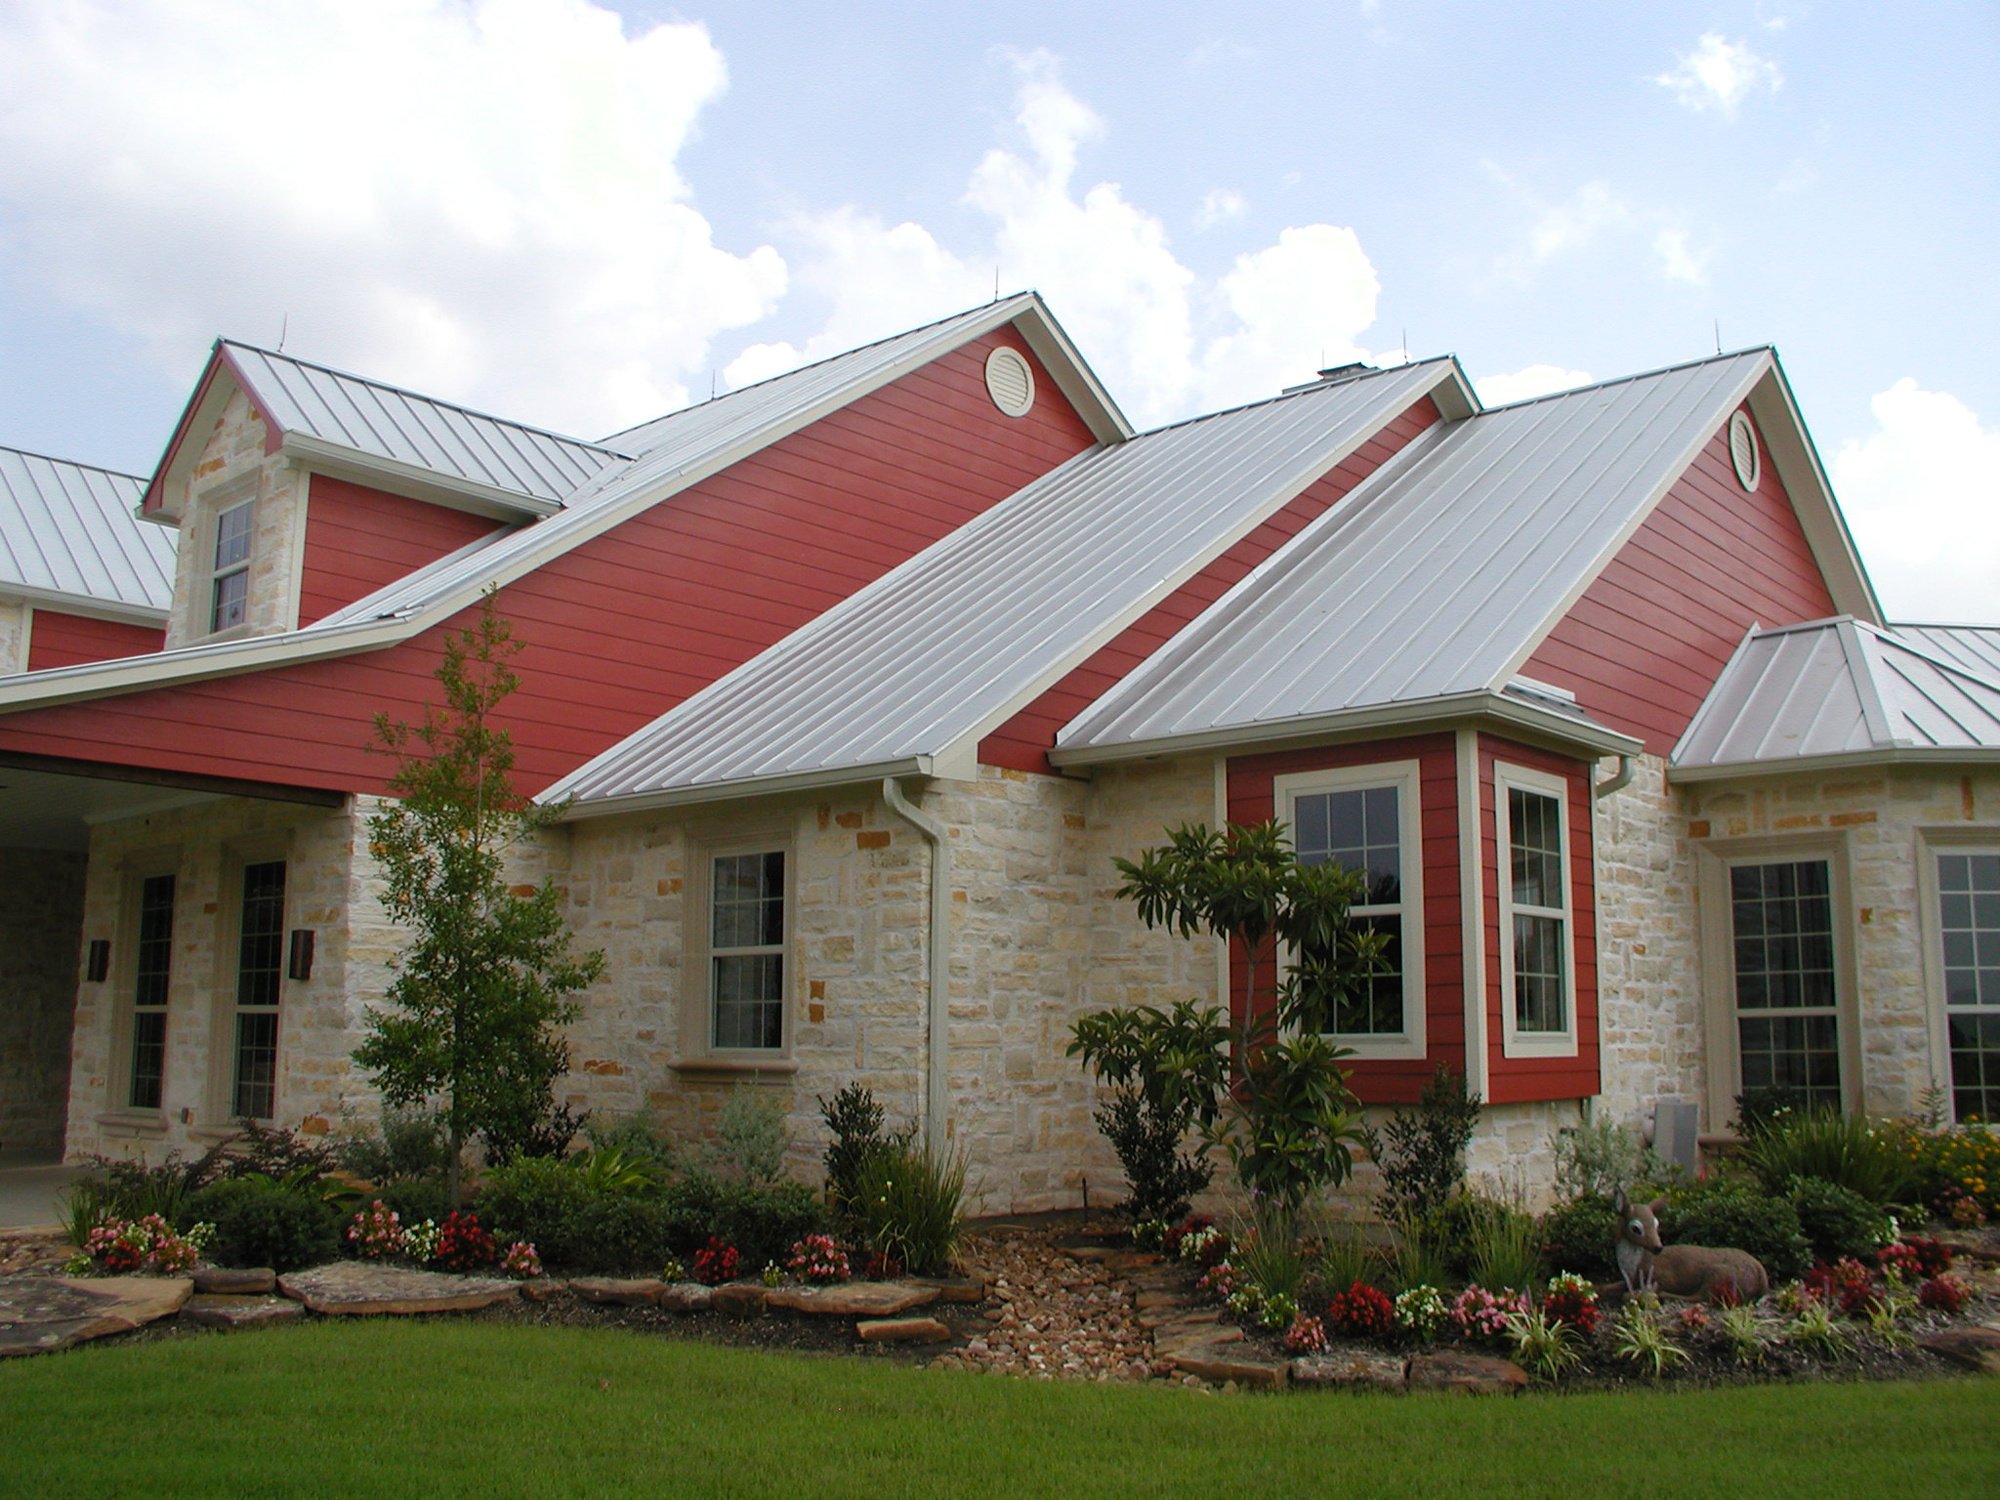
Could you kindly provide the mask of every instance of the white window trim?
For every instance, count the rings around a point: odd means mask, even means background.
[[[1357,791],[1388,787],[1397,791],[1402,890],[1402,901],[1393,905],[1366,905],[1350,908],[1354,916],[1400,913],[1403,921],[1404,1030],[1400,1033],[1329,1033],[1335,1041],[1362,1059],[1421,1060],[1427,1056],[1427,1016],[1425,979],[1426,915],[1423,887],[1422,814],[1420,764],[1414,759],[1278,775],[1273,778],[1274,807],[1289,832],[1297,830],[1296,803],[1300,796],[1330,792]]]
[[[206,557],[209,563],[204,601],[205,623],[204,636],[228,638],[249,628],[250,591],[254,552],[256,517],[254,495],[220,505],[213,513],[208,530]],[[216,554],[220,544],[223,519],[240,511],[248,512],[244,555],[241,561],[224,567],[217,565]],[[231,625],[218,627],[215,620],[216,588],[224,579],[240,576],[244,579],[244,619]]]
[[[1576,933],[1574,917],[1574,850],[1569,805],[1569,785],[1566,778],[1496,760],[1494,772],[1494,799],[1498,957],[1504,1056],[1510,1058],[1574,1058],[1579,1054],[1576,983]],[[1562,924],[1564,1030],[1557,1032],[1524,1032],[1519,1029],[1514,989],[1514,943],[1512,922],[1517,909],[1513,896],[1509,791],[1516,789],[1553,798],[1557,808],[1562,900],[1560,906],[1521,906],[1523,914],[1557,917]]]
[[[687,936],[680,1023],[681,1057],[675,1065],[683,1071],[711,1068],[718,1071],[775,1072],[791,1071],[800,993],[797,933],[798,857],[792,829],[786,828],[690,843],[684,914]],[[781,1045],[776,1048],[721,1048],[714,1045],[713,951],[711,917],[715,860],[728,856],[780,852],[785,856],[781,997]]]
[[[1844,833],[1813,836],[1763,836],[1707,842],[1698,847],[1698,884],[1704,1031],[1702,1057],[1706,1077],[1709,1130],[1723,1130],[1734,1116],[1736,1096],[1743,1091],[1736,1004],[1731,869],[1737,865],[1781,863],[1820,859],[1828,863],[1833,926],[1837,1026],[1844,1110],[1857,1111],[1863,1098],[1853,905],[1848,872],[1848,842]]]
[[[1932,1081],[1943,1088],[1947,1121],[1957,1124],[1953,1084],[1942,938],[1941,896],[1937,875],[1937,859],[1940,854],[2000,854],[2000,828],[1920,827],[1916,832],[1919,911],[1927,1027]]]

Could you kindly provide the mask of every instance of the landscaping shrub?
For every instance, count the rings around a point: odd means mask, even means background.
[[[1396,1221],[1427,1214],[1441,1208],[1462,1185],[1465,1171],[1464,1153],[1479,1120],[1480,1096],[1468,1091],[1464,1074],[1441,1062],[1424,1088],[1415,1112],[1397,1110],[1378,1133],[1364,1126],[1361,1135],[1386,1184],[1377,1204],[1384,1218]]]
[[[1249,1225],[1240,1226],[1229,1256],[1243,1283],[1257,1287],[1268,1297],[1281,1296],[1297,1300],[1308,1266],[1297,1237],[1294,1218],[1277,1204],[1258,1204],[1254,1210]]]
[[[1491,1204],[1495,1211],[1484,1216],[1470,1247],[1469,1270],[1473,1280],[1483,1286],[1527,1290],[1539,1283],[1541,1262],[1539,1229],[1533,1217],[1509,1204]]]
[[[1458,1192],[1413,1222],[1449,1275],[1462,1279],[1473,1277],[1474,1257],[1511,1211],[1510,1206],[1470,1191]],[[1426,1276],[1421,1279],[1443,1279]]]
[[[1748,1140],[1757,1139],[1775,1124],[1811,1112],[1810,1097],[1804,1090],[1787,1085],[1763,1085],[1748,1089],[1736,1096],[1737,1112],[1732,1124],[1737,1134]]]
[[[1844,1257],[1869,1258],[1891,1239],[1890,1215],[1858,1194],[1838,1184],[1815,1178],[1794,1178],[1788,1197],[1815,1258],[1830,1262]]]
[[[880,1154],[869,1160],[860,1177],[856,1210],[868,1248],[915,1273],[946,1272],[962,1226],[962,1205],[966,1168],[961,1157],[941,1157],[927,1149]]]
[[[1556,1272],[1575,1272],[1593,1281],[1606,1281],[1619,1276],[1614,1253],[1621,1220],[1614,1203],[1600,1196],[1581,1196],[1558,1204],[1540,1219],[1541,1246],[1546,1263]]]
[[[1913,1169],[1915,1194],[1945,1217],[1969,1223],[1982,1223],[1985,1217],[2000,1211],[2000,1134],[1985,1124],[1970,1124],[1943,1131],[1903,1130],[1898,1141],[1900,1157]]]
[[[782,1170],[789,1137],[782,1105],[753,1084],[735,1087],[723,1105],[718,1118],[716,1139],[704,1153],[711,1170],[724,1181],[763,1185],[775,1181]]]
[[[277,1180],[316,1181],[340,1166],[340,1149],[335,1141],[280,1127],[265,1127],[245,1118],[237,1122],[237,1134],[214,1150],[198,1165],[214,1178],[261,1176]]]
[[[867,1160],[890,1145],[906,1150],[914,1134],[885,1137],[882,1132],[886,1112],[867,1087],[853,1081],[841,1089],[829,1100],[822,1095],[817,1101],[830,1138],[823,1154],[827,1196],[837,1211],[844,1208],[856,1195],[858,1178]]]
[[[1754,1186],[1724,1180],[1688,1185],[1670,1192],[1667,1209],[1660,1215],[1665,1243],[1742,1249],[1760,1260],[1773,1283],[1799,1277],[1811,1262],[1810,1248],[1801,1230],[1797,1213],[1786,1199],[1759,1193]]]
[[[154,1165],[138,1160],[88,1156],[70,1189],[71,1219],[76,1219],[87,1206],[95,1209],[98,1219],[81,1227],[86,1230],[109,1216],[134,1222],[155,1215],[170,1224],[185,1224],[188,1197],[215,1177],[220,1159],[213,1151],[190,1163],[171,1150],[162,1161]]]
[[[449,1146],[443,1128],[435,1116],[425,1110],[383,1109],[378,1130],[361,1129],[334,1142],[336,1164],[367,1183],[382,1188],[397,1183],[435,1180],[442,1187],[448,1163]]]
[[[1220,1009],[1182,1000],[1166,1010],[1145,1006],[1095,1013],[1077,1021],[1067,1055],[1081,1055],[1102,1083],[1115,1090],[1101,1101],[1092,1116],[1117,1153],[1130,1190],[1127,1211],[1135,1222],[1171,1221],[1187,1213],[1190,1200],[1207,1186],[1214,1172],[1202,1146],[1190,1154],[1182,1148],[1191,1129],[1213,1125],[1217,1115],[1227,1034]]]
[[[186,1222],[208,1222],[216,1226],[207,1253],[215,1263],[226,1266],[269,1267],[279,1273],[331,1261],[339,1254],[340,1211],[310,1191],[300,1191],[263,1175],[226,1178],[197,1190],[185,1201]]]
[[[1551,1140],[1555,1162],[1555,1195],[1560,1202],[1590,1196],[1611,1203],[1622,1189],[1636,1200],[1644,1187],[1664,1181],[1669,1173],[1665,1163],[1643,1142],[1634,1128],[1601,1117],[1559,1131]]]
[[[582,1171],[551,1158],[519,1157],[489,1172],[479,1198],[479,1210],[499,1242],[524,1241],[535,1244],[545,1264],[573,1271],[614,1272],[655,1265],[663,1258],[673,1237],[670,1207],[653,1192],[606,1190],[592,1185]]]
[[[1769,1195],[1787,1195],[1793,1178],[1815,1178],[1846,1188],[1877,1206],[1888,1206],[1907,1200],[1917,1183],[1896,1131],[1875,1128],[1865,1117],[1844,1115],[1829,1110],[1813,1110],[1776,1118],[1746,1144],[1743,1158]]]
[[[441,1177],[422,1179],[407,1179],[388,1182],[372,1195],[397,1214],[404,1224],[417,1224],[428,1220],[441,1222],[450,1211],[447,1191]]]

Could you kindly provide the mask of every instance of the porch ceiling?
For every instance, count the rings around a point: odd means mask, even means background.
[[[0,847],[79,852],[87,850],[90,827],[96,823],[149,814],[235,796],[333,806],[343,801],[341,793],[143,771],[0,755]]]

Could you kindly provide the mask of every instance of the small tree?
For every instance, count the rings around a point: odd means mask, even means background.
[[[1241,972],[1246,1014],[1229,1027],[1200,1011],[1116,1010],[1082,1018],[1071,1049],[1116,1084],[1131,1080],[1141,1101],[1160,1100],[1153,1108],[1156,1129],[1171,1127],[1170,1105],[1203,1128],[1202,1152],[1220,1144],[1244,1186],[1292,1214],[1312,1191],[1347,1179],[1362,1117],[1338,1062],[1352,1053],[1327,1040],[1342,1002],[1358,999],[1382,967],[1386,936],[1351,923],[1347,910],[1365,894],[1365,877],[1332,864],[1306,865],[1297,860],[1281,823],[1268,821],[1214,832],[1200,824],[1169,829],[1168,843],[1116,864],[1125,881],[1117,894],[1136,903],[1143,922],[1188,936],[1205,930],[1224,941]],[[1191,1058],[1187,1040],[1199,1020],[1226,1046],[1234,1067],[1233,1081],[1211,1047],[1208,1059]],[[1178,1074],[1171,1089],[1158,1079]]]
[[[448,1193],[454,1208],[460,1203],[462,1148],[477,1133],[501,1155],[526,1138],[553,1112],[553,1084],[568,1069],[568,1048],[559,1030],[578,1014],[571,997],[603,970],[602,952],[575,953],[552,881],[524,895],[509,889],[502,875],[506,852],[560,817],[561,807],[538,807],[514,789],[511,737],[494,722],[495,710],[520,684],[506,663],[519,649],[488,595],[477,622],[448,636],[437,673],[446,701],[415,726],[376,717],[379,746],[400,759],[388,789],[395,795],[369,821],[370,846],[385,876],[384,905],[391,917],[413,929],[386,994],[389,1009],[368,1011],[368,1035],[353,1054],[392,1106],[435,1105],[448,1140]]]

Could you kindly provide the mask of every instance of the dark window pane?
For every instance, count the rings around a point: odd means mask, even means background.
[[[1518,1032],[1559,1033],[1567,1029],[1565,1009],[1562,923],[1556,918],[1516,913],[1513,917],[1515,1018]]]
[[[233,1112],[236,1116],[263,1119],[275,1114],[274,1105],[278,1016],[268,1012],[239,1013],[237,1020],[236,1071]]]
[[[253,505],[246,503],[222,512],[217,519],[215,558],[214,568],[217,572],[246,562],[249,556],[252,527]]]
[[[283,965],[283,940],[285,865],[280,860],[245,867],[239,945],[237,1005],[249,1007],[277,1006]]]
[[[1339,1034],[1355,1036],[1400,1035],[1404,1025],[1404,986],[1402,940],[1402,918],[1394,914],[1356,918],[1355,926],[1364,931],[1388,933],[1385,955],[1388,970],[1373,975],[1359,993],[1343,996],[1336,1006],[1335,1029]]]
[[[712,959],[714,995],[714,1045],[718,1048],[751,1048],[774,1049],[782,1046],[783,958],[776,953],[716,957]]]
[[[132,1082],[129,1097],[129,1107],[140,1109],[158,1109],[162,1102],[167,1013],[162,1008],[135,1013]]]

